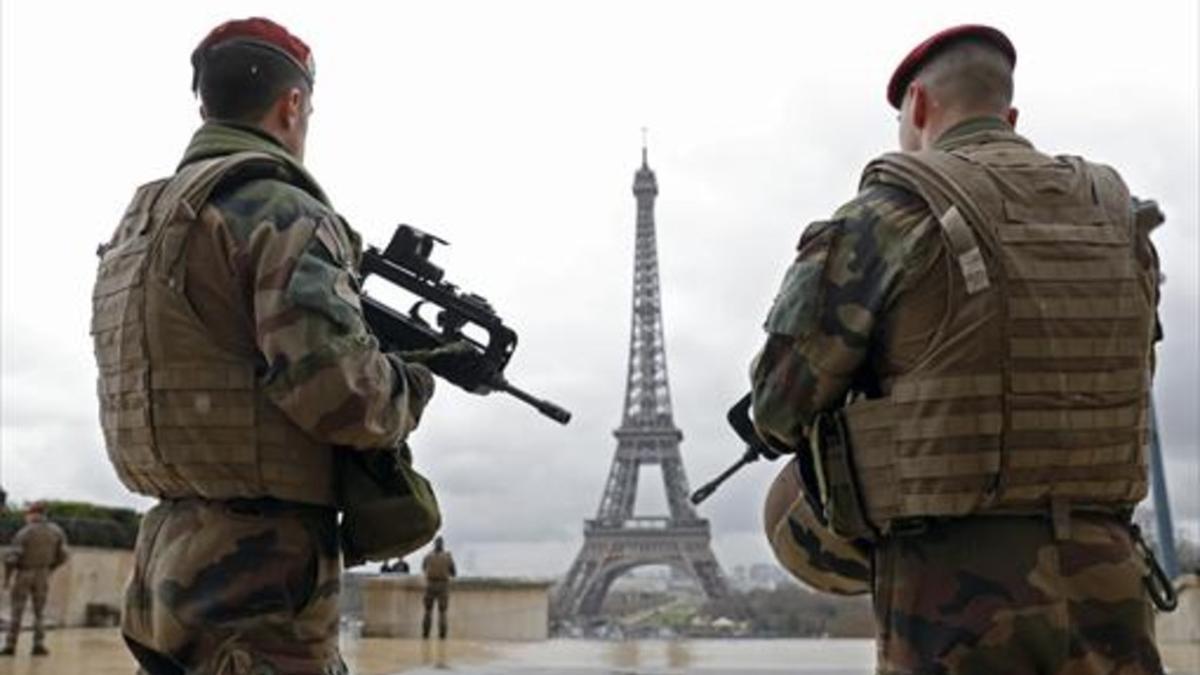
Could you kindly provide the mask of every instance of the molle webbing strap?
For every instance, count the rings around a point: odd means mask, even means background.
[[[1061,448],[1024,448],[1011,455],[1009,462],[1012,469],[1027,469],[1051,467],[1081,467],[1123,463],[1129,461],[1136,456],[1137,444],[1132,442],[1118,444],[1065,449]]]
[[[1011,428],[1016,431],[1071,431],[1105,429],[1127,429],[1144,426],[1144,405],[1138,404],[1115,408],[1101,408],[1066,410],[1021,410],[1013,411],[1011,417]]]
[[[909,153],[890,153],[871,162],[864,172],[862,182],[864,186],[877,177],[888,182],[897,183],[919,195],[927,203],[943,230],[964,279],[967,295],[973,295],[988,288],[990,284],[988,272],[975,230],[969,223],[968,219],[976,223],[976,228],[983,228],[988,221],[984,217],[982,211],[969,194],[959,186],[933,158],[932,153],[917,154]],[[957,161],[947,155],[939,161]]]
[[[152,387],[157,390],[193,390],[197,389],[242,390],[251,390],[255,384],[253,371],[241,364],[232,364],[225,366],[205,362],[203,368],[192,364],[175,364],[159,366],[154,369],[152,376]]]
[[[990,436],[999,435],[1003,428],[1004,417],[999,411],[983,413],[948,415],[942,415],[935,418],[911,419],[900,422],[894,436],[898,441],[925,440],[971,436]]]
[[[1097,204],[1068,204],[1045,206],[1036,209],[1022,202],[1005,199],[1003,203],[1004,214],[1008,221],[1015,223],[1039,224],[1047,222],[1047,214],[1051,223],[1071,223],[1069,226],[1060,225],[1057,227],[1070,227],[1095,232],[1093,225],[1106,222],[1108,218],[1102,207]],[[1090,237],[1084,241],[1091,241]]]
[[[1093,507],[1114,502],[1138,501],[1144,493],[1144,482],[1125,479],[1111,480],[1065,480],[1055,481],[1052,486],[1045,483],[1026,485],[1016,485],[1008,486],[1005,491],[1006,502],[1025,503],[1036,503],[1050,495],[1061,494],[1087,495],[1092,502],[1088,506]],[[1015,508],[1009,511],[1016,512]],[[1003,512],[1007,509],[999,509]]]
[[[1134,297],[1100,298],[1064,298],[1014,298],[1009,301],[1010,315],[1013,319],[1039,319],[1043,318],[1066,319],[1118,319],[1139,317],[1144,310]]]
[[[1006,263],[1010,278],[1023,279],[1035,281],[1095,281],[1135,279],[1138,275],[1132,260],[1089,260],[1045,262],[1024,258],[1018,259],[1010,258]]]
[[[1142,369],[1126,369],[1122,370],[1099,372],[1017,372],[1012,374],[1010,381],[1013,393],[1046,393],[1067,394],[1073,392],[1116,392],[1136,390],[1143,390],[1147,388],[1148,372]]]
[[[1128,246],[1130,241],[1129,233],[1116,228],[1100,228],[1090,225],[1050,224],[1037,223],[1029,224],[1009,223],[998,230],[998,236],[1001,241],[1007,243],[1056,243],[1060,242],[1071,243],[1085,243],[1095,246]]]
[[[1052,339],[1040,338],[1011,338],[1010,343],[1010,354],[1015,358],[1055,358],[1078,359],[1121,357],[1145,357],[1146,341],[1138,338],[1057,338]]]
[[[1000,461],[998,453],[964,453],[949,455],[936,455],[907,458],[897,465],[897,475],[902,479],[941,478],[948,476],[989,475],[999,470]]]
[[[998,375],[969,375],[939,378],[929,378],[897,381],[890,391],[892,400],[899,403],[982,396],[998,396],[1002,394],[1003,381]]]

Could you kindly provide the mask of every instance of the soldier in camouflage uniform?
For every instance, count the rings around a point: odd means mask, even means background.
[[[764,440],[798,454],[773,485],[766,509],[768,535],[781,563],[824,591],[873,594],[877,625],[879,673],[1005,674],[1162,673],[1144,581],[1148,564],[1128,523],[1132,507],[1145,493],[1145,411],[1155,331],[1157,264],[1150,241],[1132,227],[1131,199],[1114,170],[1073,158],[1043,156],[1012,130],[1017,116],[1010,103],[1016,52],[1004,34],[985,26],[962,26],[939,33],[912,52],[893,76],[887,98],[899,110],[901,149],[868,165],[859,194],[829,219],[808,226],[765,324],[769,338],[752,365],[754,423]]]
[[[25,517],[26,525],[17,532],[12,541],[12,549],[5,555],[5,588],[9,586],[10,570],[16,574],[10,597],[11,614],[6,641],[0,655],[13,655],[18,641],[26,602],[32,595],[34,620],[34,638],[32,654],[36,656],[44,656],[49,653],[44,644],[45,636],[43,616],[51,573],[65,563],[68,557],[66,534],[59,526],[46,520],[44,503],[36,502],[28,507]]]
[[[204,122],[189,144],[174,176],[140,187],[110,242],[100,248],[101,262],[93,297],[92,329],[98,366],[101,417],[110,459],[127,488],[160,498],[141,523],[123,618],[123,636],[145,672],[155,675],[333,675],[347,672],[337,647],[340,564],[337,531],[337,457],[360,449],[396,448],[415,427],[434,386],[429,370],[382,351],[362,318],[358,270],[361,242],[302,164],[315,71],[308,46],[280,26],[263,18],[222,23],[205,38],[191,56]]]
[[[449,589],[450,579],[457,575],[455,563],[449,551],[444,550],[444,540],[440,536],[435,539],[433,551],[426,555],[422,562],[422,569],[426,579],[426,587],[423,597],[422,637],[428,640],[431,630],[433,609],[436,603],[438,617],[438,635],[440,639],[446,639],[448,631],[448,619]]]

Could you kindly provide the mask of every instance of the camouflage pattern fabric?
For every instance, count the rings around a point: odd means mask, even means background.
[[[337,648],[340,569],[336,540],[336,516],[332,510],[309,507],[258,508],[251,503],[183,500],[162,502],[149,511],[142,522],[137,543],[135,569],[126,597],[123,625],[124,636],[142,648],[133,650],[149,674],[176,672],[199,675],[330,675],[346,673]]]
[[[878,672],[884,675],[918,674],[929,675],[1092,675],[1107,674],[1138,675],[1164,672],[1154,644],[1154,617],[1143,592],[1144,563],[1133,547],[1127,525],[1114,518],[1083,515],[1072,519],[1069,537],[1056,541],[1050,520],[1036,517],[979,517],[939,522],[922,534],[887,538],[875,552],[876,576],[873,589],[878,632]]]
[[[879,326],[882,312],[943,256],[937,225],[923,201],[908,192],[888,186],[871,187],[837,211],[831,220],[812,223],[800,238],[797,256],[786,275],[764,326],[768,339],[752,366],[754,426],[777,447],[797,448],[806,437],[808,426],[818,411],[836,408],[852,385],[855,373],[866,363],[871,335]]]
[[[806,493],[798,465],[799,458],[794,458],[783,466],[769,489],[764,505],[763,522],[767,539],[778,562],[795,577],[816,590],[842,595],[858,595],[870,592],[871,565],[869,556],[870,548],[866,543],[848,540],[835,535],[814,509],[813,500]]]
[[[232,189],[218,190],[201,216],[201,230],[188,247],[188,297],[218,343],[245,353],[257,353],[263,364],[260,379],[268,396],[292,421],[316,438],[330,443],[361,448],[394,447],[415,427],[434,386],[428,368],[381,352],[362,315],[358,269],[361,257],[361,237],[327,205],[319,188],[309,186],[304,189],[271,176],[232,183]],[[249,130],[211,123],[200,128],[185,154],[184,163],[243,150],[267,151],[287,162],[289,174],[316,185],[300,166],[271,141]],[[231,288],[234,278],[245,286]],[[256,344],[243,344],[252,335]]]
[[[208,122],[192,139],[182,164],[241,151],[263,152],[277,157],[285,168],[255,166],[217,186],[189,235],[185,253],[187,297],[192,309],[216,347],[254,362],[258,385],[276,407],[257,412],[260,432],[298,456],[277,471],[291,471],[295,476],[260,475],[270,494],[280,499],[209,501],[187,498],[163,501],[144,517],[136,547],[136,567],[128,589],[122,629],[132,651],[147,672],[196,675],[332,675],[346,672],[337,648],[340,563],[334,509],[323,505],[333,504],[334,479],[331,461],[318,462],[319,454],[396,446],[415,427],[434,386],[428,369],[382,352],[362,318],[357,273],[361,244],[357,234],[332,210],[316,183],[273,139],[250,129]],[[278,489],[295,484],[307,491],[282,501]],[[222,442],[219,436],[195,429],[204,446]],[[200,447],[196,459],[207,461],[212,447]]]

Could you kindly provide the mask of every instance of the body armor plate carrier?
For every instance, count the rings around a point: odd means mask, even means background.
[[[985,513],[1050,513],[1059,521],[1073,509],[1128,510],[1147,493],[1147,411],[1155,320],[1156,272],[1133,224],[1130,194],[1114,170],[1075,158],[1043,156],[1015,133],[998,133],[954,151],[887,154],[866,167],[862,184],[888,183],[922,196],[939,222],[952,264],[946,313],[936,336],[912,370],[880,382],[883,398],[855,400],[814,428],[831,524],[842,535],[865,536],[887,532],[905,519]],[[894,312],[906,309],[902,297]]]
[[[255,354],[230,354],[215,343],[185,296],[185,246],[198,220],[215,185],[233,169],[257,162],[279,163],[265,154],[244,152],[187,164],[173,177],[140,187],[109,244],[102,247],[99,271],[93,294],[92,332],[98,368],[101,421],[109,457],[124,485],[136,492],[162,498],[198,497],[219,499],[267,497],[321,505],[334,504],[333,448],[310,437],[287,419],[261,390],[255,371]]]

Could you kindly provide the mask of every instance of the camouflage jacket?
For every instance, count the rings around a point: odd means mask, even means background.
[[[395,446],[416,424],[433,388],[432,376],[424,366],[403,362],[397,355],[381,353],[362,316],[358,271],[361,252],[361,237],[334,212],[317,183],[283,147],[261,131],[225,124],[207,123],[196,132],[179,165],[246,150],[272,154],[287,167],[290,180],[261,175],[248,180],[229,180],[215,189],[197,231],[187,249],[187,295],[217,342],[234,353],[255,353],[259,377],[268,396],[296,425],[323,442],[362,448]]]

